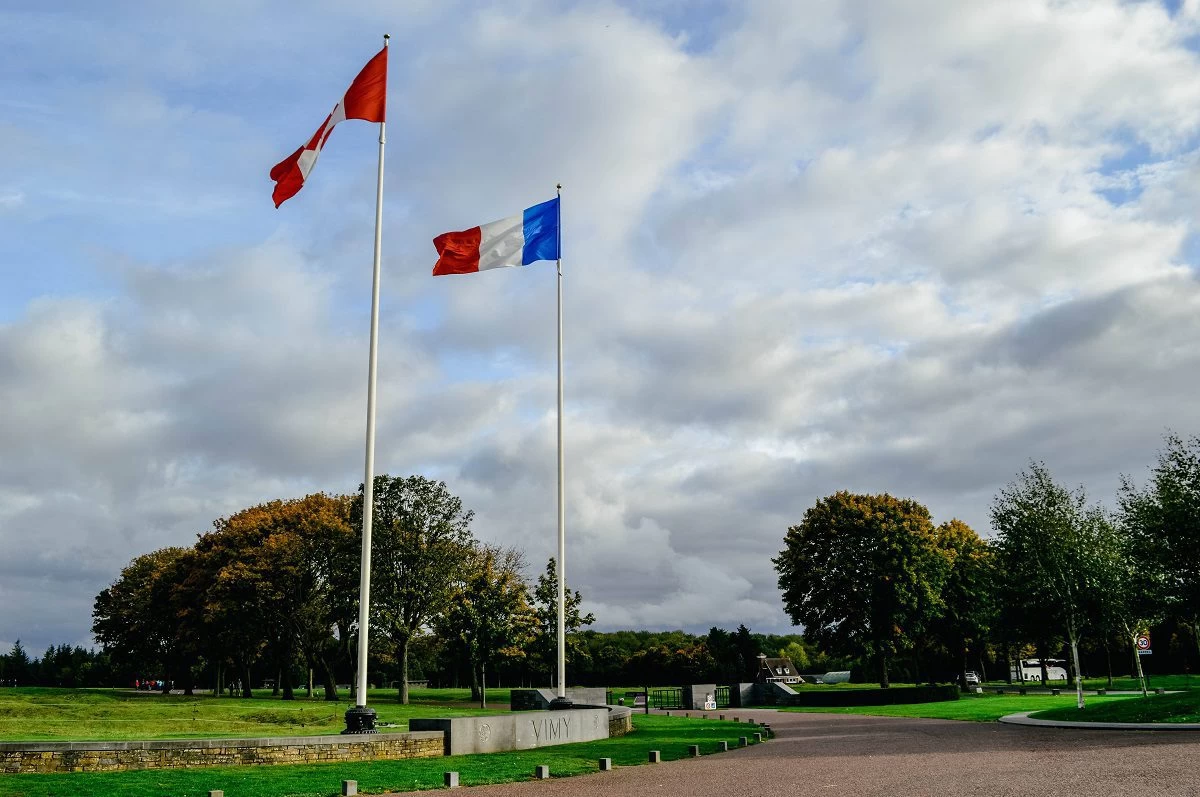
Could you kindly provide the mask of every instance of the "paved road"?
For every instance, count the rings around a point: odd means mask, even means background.
[[[586,776],[464,789],[464,797],[606,797],[674,795],[725,797],[886,796],[997,795],[1019,797],[1105,797],[1123,795],[1200,797],[1200,734],[1047,729],[952,721],[739,710],[738,714],[770,722],[777,737],[764,744],[695,759],[625,768]]]

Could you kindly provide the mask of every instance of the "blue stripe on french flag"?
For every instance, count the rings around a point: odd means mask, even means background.
[[[434,276],[450,274],[472,273],[493,268],[521,266],[542,260],[556,260],[560,258],[560,199],[556,198],[526,209],[522,214],[458,232],[443,233],[432,241],[440,257],[431,272]]]

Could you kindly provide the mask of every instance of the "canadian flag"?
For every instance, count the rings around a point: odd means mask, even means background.
[[[308,142],[271,169],[270,178],[276,182],[272,197],[276,207],[299,192],[317,160],[335,125],[346,119],[356,119],[381,123],[385,121],[386,103],[387,57],[388,49],[386,46],[369,61],[356,77],[342,99]]]

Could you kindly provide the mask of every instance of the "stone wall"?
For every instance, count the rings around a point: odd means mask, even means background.
[[[445,735],[445,755],[485,753],[534,748],[608,738],[610,721],[608,708],[601,707],[553,711],[527,711],[500,715],[410,720],[409,727],[413,730],[442,731]]]
[[[629,707],[609,706],[609,737],[616,737],[624,735],[633,731],[632,718],[633,710]]]
[[[558,695],[555,689],[539,688],[535,689],[511,689],[510,707],[512,711],[548,710],[551,702]],[[607,691],[603,688],[572,687],[565,690],[565,696],[577,705],[596,706],[604,706],[607,699]]]
[[[197,767],[244,764],[296,764],[341,761],[394,760],[442,756],[444,744],[442,733],[433,731],[355,736],[322,736],[249,739],[173,740],[116,742],[0,742],[0,773],[39,772],[94,772]]]

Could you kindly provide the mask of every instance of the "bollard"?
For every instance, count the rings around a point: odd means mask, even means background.
[[[700,750],[699,745],[690,745],[688,748],[690,758],[691,757],[700,757]]]
[[[756,732],[754,735],[755,743],[757,744],[763,742],[763,737],[762,733]]]
[[[1108,693],[1106,689],[1098,689],[1097,692],[1097,696],[1104,696]]]
[[[1027,689],[1021,687],[1018,691],[1019,695],[1023,696],[1027,695]]]
[[[740,722],[740,718],[736,716],[734,716],[733,718],[732,716],[732,721],[736,723],[736,722]]]
[[[690,718],[690,712],[685,712],[684,717],[685,718]]]
[[[613,767],[611,758],[599,758],[599,771],[611,771]]]
[[[443,777],[445,788],[455,788],[459,787],[459,773],[456,771],[446,771]]]
[[[344,797],[353,797],[358,795],[358,785],[356,780],[343,780],[341,786],[341,794]]]
[[[1161,695],[1165,694],[1165,688],[1161,687],[1159,687],[1154,689],[1154,693],[1157,695]]]
[[[550,775],[549,765],[538,765],[536,768],[534,777],[537,779],[549,779]]]
[[[718,752],[727,752],[729,748],[729,742],[724,740],[718,742]]]
[[[224,797],[224,790],[209,790],[208,797]]]
[[[1056,688],[1052,689],[1051,690],[1051,695],[1054,696],[1058,696],[1061,694],[1061,690]],[[1022,693],[1024,693],[1024,690],[1022,690]]]
[[[726,718],[724,714],[720,714],[719,716],[719,720],[725,720],[725,718]]]
[[[665,715],[668,717],[672,716],[671,711],[669,711],[669,710],[665,712]]]
[[[746,747],[748,744],[748,738],[745,736],[740,736],[738,742],[738,747]]]
[[[661,752],[657,750],[650,750],[648,759],[649,763],[661,763]]]

